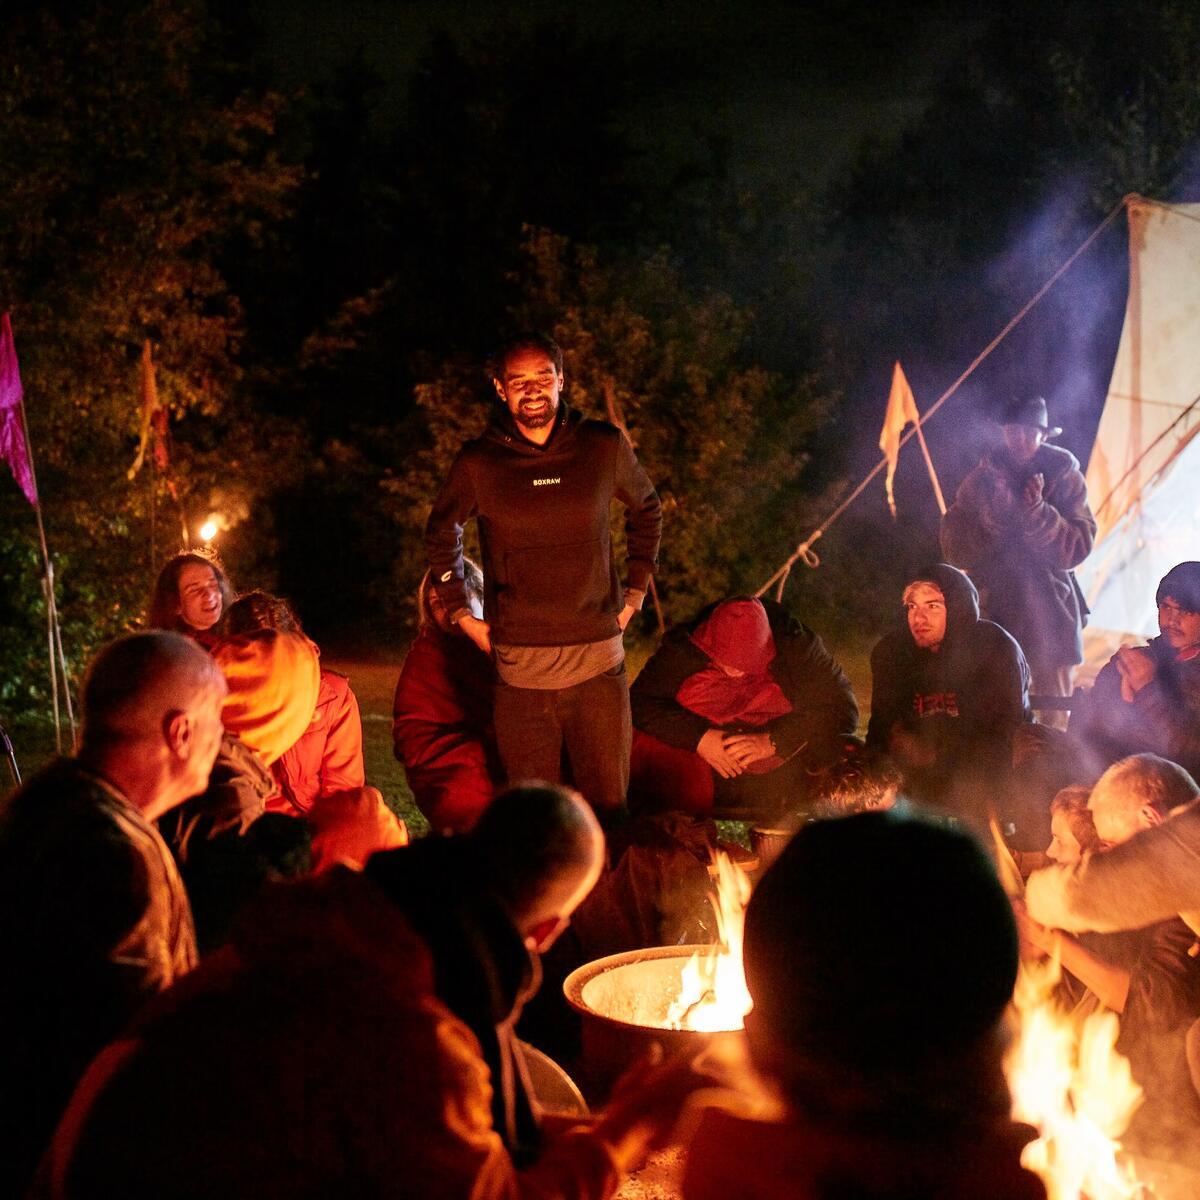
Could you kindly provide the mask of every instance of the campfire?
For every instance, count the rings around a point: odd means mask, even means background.
[[[740,1030],[751,1003],[742,966],[742,936],[745,906],[752,888],[747,875],[725,853],[718,852],[711,872],[715,886],[709,897],[715,919],[718,943],[704,946],[658,947],[616,955],[586,965],[567,979],[567,997],[586,1013],[651,1029],[704,1033]]]
[[[715,1033],[740,1031],[751,1005],[742,967],[743,912],[751,890],[746,874],[724,854],[718,854],[712,870],[714,889],[710,896],[719,942],[713,945],[652,947],[609,956],[581,966],[563,983],[567,1000],[583,1015],[584,1083],[595,1094],[599,1094],[652,1042],[664,1043],[668,1049],[681,1042],[698,1043]]]
[[[742,940],[745,908],[751,889],[749,878],[724,852],[718,852],[714,862],[715,890],[709,897],[717,924],[718,946],[694,953],[682,970],[680,993],[667,1012],[668,1028],[708,1032],[742,1029],[745,1015],[752,1005],[743,970]]]
[[[1062,1007],[1054,992],[1062,971],[1056,958],[1037,963],[1022,963],[1013,1002],[1020,1019],[1020,1031],[1005,1064],[1012,1097],[1014,1117],[1037,1128],[1041,1136],[1026,1147],[1021,1161],[1045,1183],[1049,1200],[1131,1200],[1153,1194],[1139,1180],[1119,1141],[1142,1100],[1142,1088],[1133,1080],[1127,1060],[1114,1049],[1119,1032],[1118,1016],[1105,1010],[1095,1011],[1080,1020]]]

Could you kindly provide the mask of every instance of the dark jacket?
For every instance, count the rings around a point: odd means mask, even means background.
[[[609,1150],[581,1127],[555,1136],[535,1166],[519,1173],[491,1123],[491,1081],[474,1035],[434,994],[433,965],[421,937],[369,877],[339,867],[321,877],[266,890],[228,944],[162,998],[133,1030],[95,1062],[57,1135],[36,1196],[64,1200],[155,1197],[159,1200],[312,1200],[345,1197],[408,1200],[607,1200],[620,1181]]]
[[[271,773],[249,747],[236,736],[225,734],[205,792],[185,802],[160,820],[160,828],[178,864],[191,901],[199,949],[205,955],[226,941],[239,911],[270,880],[307,874],[311,866],[312,832],[307,824],[281,812],[265,813],[264,802],[277,786]]]
[[[912,576],[912,580],[929,580],[941,587],[947,606],[946,635],[937,653],[917,646],[901,609],[900,628],[882,638],[871,653],[872,705],[867,744],[886,751],[898,729],[912,734],[936,751],[936,761],[924,780],[906,776],[906,787],[919,798],[936,802],[959,771],[991,772],[1009,767],[1013,734],[1030,716],[1028,695],[1029,669],[1020,647],[1004,629],[979,617],[978,595],[972,582],[959,570],[939,562]]]
[[[470,639],[460,633],[445,633],[433,624],[423,627],[408,651],[396,687],[393,709],[393,740],[395,756],[403,765],[415,802],[434,830],[463,832],[471,827],[489,804],[504,776],[495,743],[492,716],[492,695],[495,678],[494,664]]]
[[[582,417],[562,405],[550,440],[541,448],[521,436],[506,409],[499,413],[481,436],[462,447],[434,504],[426,529],[427,555],[439,595],[450,613],[464,607],[462,532],[466,520],[477,518],[485,583],[484,617],[492,626],[493,642],[514,645],[567,645],[602,641],[620,634],[617,617],[622,607],[622,589],[612,558],[609,518],[610,501],[615,497],[626,506],[628,586],[644,591],[655,567],[661,531],[661,504],[625,435],[612,424]]]
[[[1082,662],[1082,632],[1088,610],[1072,570],[1091,553],[1096,526],[1077,458],[1060,447],[1043,444],[1028,464],[1017,468],[1003,448],[988,452],[965,478],[942,522],[941,543],[947,561],[970,573],[979,590],[982,613],[1014,636],[1037,671]],[[1030,508],[1021,498],[1026,482],[1039,472],[1044,478],[1043,501]]]
[[[483,868],[469,839],[430,837],[404,848],[372,856],[365,873],[378,885],[416,931],[432,956],[435,994],[477,1037],[492,1078],[493,1125],[519,1167],[534,1161],[541,1147],[541,1135],[524,1060],[518,1049],[514,1029],[524,1003],[537,990],[541,979],[538,959],[525,948],[524,941],[497,900],[481,884]]]
[[[807,758],[817,761],[836,759],[844,739],[854,735],[859,712],[849,681],[818,636],[778,603],[763,599],[777,653],[768,670],[793,707],[793,711],[754,728],[771,733],[778,754],[786,759],[804,747]],[[721,601],[705,609],[693,621],[670,632],[631,685],[630,699],[634,727],[669,745],[693,751],[710,726],[709,720],[683,707],[675,698],[686,679],[712,665],[710,658],[690,639]]]
[[[1152,639],[1147,646],[1156,663],[1155,677],[1127,703],[1121,696],[1121,677],[1114,660],[1105,665],[1071,721],[1070,731],[1094,758],[1093,767],[1101,770],[1122,758],[1135,753],[1153,753],[1180,764],[1195,777],[1200,779],[1200,658],[1177,662],[1175,651],[1162,637]]]
[[[118,1034],[144,1003],[196,964],[196,946],[187,896],[169,853],[157,831],[105,783],[71,759],[61,759],[39,772],[0,804],[0,1116],[0,1196],[22,1196],[44,1146],[80,1075],[96,1052]]]

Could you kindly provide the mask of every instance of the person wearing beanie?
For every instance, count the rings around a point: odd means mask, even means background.
[[[1028,697],[1029,669],[1020,647],[1004,628],[980,618],[978,593],[965,573],[945,563],[935,563],[911,575],[903,592],[900,625],[878,642],[872,653],[872,709],[867,735],[867,748],[887,752],[904,775],[904,793],[912,799],[977,822],[986,820],[989,807],[1003,794],[1010,771],[1014,734],[1030,718]]]
[[[1011,633],[1023,649],[1031,670],[1033,692],[1043,696],[1070,696],[1074,666],[1082,661],[1082,633],[1088,610],[1073,571],[1091,552],[1096,530],[1078,460],[1069,451],[1047,443],[1063,431],[1050,423],[1044,398],[1034,397],[1008,404],[999,416],[1004,441],[987,452],[963,481],[941,526],[941,547],[947,561],[969,572],[978,587],[982,614]]]
[[[1200,776],[1200,562],[1190,561],[1177,564],[1160,582],[1156,596],[1160,634],[1145,646],[1122,646],[1103,669],[1071,722],[1071,731],[1091,758],[1096,772],[1131,754],[1149,752],[1178,763],[1194,776]]]
[[[161,823],[162,833],[177,861],[192,904],[198,946],[203,955],[225,942],[238,912],[268,879],[308,873],[312,860],[312,837],[307,825],[283,814],[266,812],[266,800],[278,790],[270,768],[308,727],[318,695],[319,667],[315,647],[301,634],[262,630],[225,639],[213,648],[213,656],[229,687],[221,713],[225,731],[206,789],[178,807]]]
[[[1035,1200],[1045,1195],[1040,1182],[1020,1166],[1020,1152],[1035,1132],[1009,1120],[1010,1100],[1002,1069],[1002,1022],[1017,974],[1018,942],[1012,911],[990,863],[972,837],[894,810],[808,824],[796,835],[753,892],[745,915],[744,957],[747,984],[754,1003],[745,1024],[752,1064],[778,1097],[774,1112],[711,1108],[692,1137],[684,1178],[684,1200],[711,1200],[736,1195],[824,1200],[852,1196],[867,1200],[922,1196],[953,1200]],[[903,915],[903,933],[896,930],[896,911]]]
[[[732,597],[708,607],[691,622],[672,631],[642,669],[630,690],[635,736],[631,764],[630,807],[688,811],[710,816],[714,809],[775,813],[786,804],[801,804],[813,792],[815,773],[841,759],[846,740],[854,735],[859,711],[848,679],[816,634],[777,603],[749,597]]]

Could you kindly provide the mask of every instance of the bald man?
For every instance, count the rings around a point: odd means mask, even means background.
[[[599,825],[583,798],[556,785],[533,784],[500,794],[470,834],[422,841],[374,856],[360,875],[339,867],[323,876],[270,890],[241,924],[232,941],[165,997],[127,1039],[98,1059],[77,1092],[55,1139],[44,1176],[54,1197],[156,1196],[161,1200],[201,1196],[294,1198],[333,1195],[472,1200],[604,1200],[651,1145],[665,1138],[696,1075],[685,1067],[660,1068],[632,1082],[594,1126],[542,1121],[522,1084],[524,1070],[511,1029],[523,999],[538,987],[537,954],[551,944],[598,877],[605,849]]]
[[[225,682],[209,656],[179,633],[153,632],[121,638],[101,650],[89,668],[82,690],[83,732],[77,757],[57,759],[0,803],[0,1003],[0,1195],[21,1195],[70,1092],[94,1054],[119,1031],[145,1001],[195,964],[195,941],[188,901],[172,859],[153,822],[205,786],[219,743]]]

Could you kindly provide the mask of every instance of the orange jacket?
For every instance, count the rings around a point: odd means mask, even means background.
[[[365,782],[361,719],[357,701],[347,677],[322,667],[314,711],[306,729],[273,765],[273,772],[283,795],[267,800],[267,810],[308,813],[317,798],[363,787]]]

